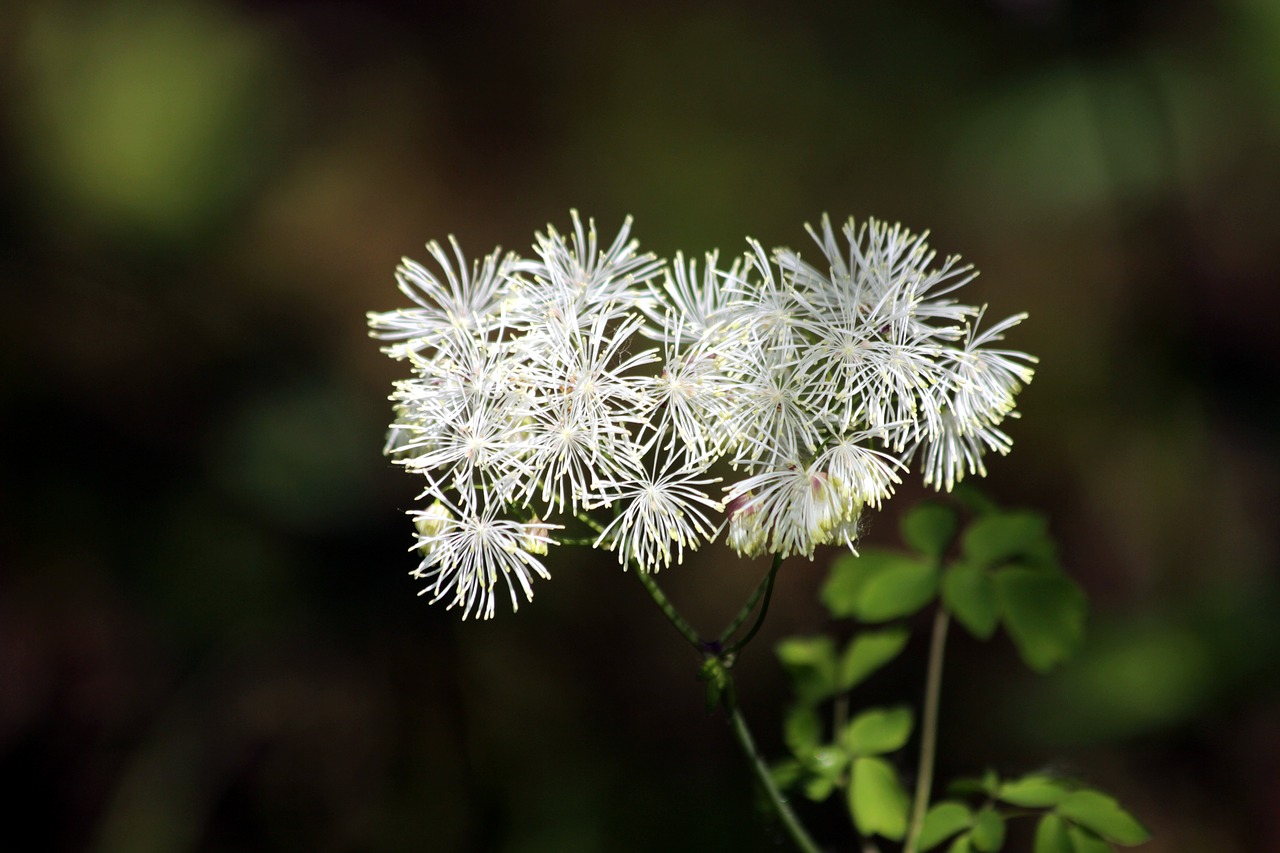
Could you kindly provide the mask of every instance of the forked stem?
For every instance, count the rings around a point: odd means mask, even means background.
[[[802,853],[820,853],[819,849],[801,823],[784,795],[775,782],[767,764],[758,751],[753,738],[736,701],[731,680],[728,687],[722,693],[722,701],[735,737],[785,830]],[[746,644],[758,631],[766,613],[775,575],[781,562],[781,557],[775,557],[771,570],[717,644],[718,645],[742,625],[757,603],[763,599],[761,610],[751,630],[727,652],[718,652],[720,656],[733,653]],[[636,575],[658,607],[681,635],[700,652],[707,653],[708,645],[680,614],[649,572],[637,571]]]
[[[736,632],[749,616],[763,596],[764,602],[756,621],[749,633],[734,645],[732,651],[736,652],[746,645],[759,629],[766,615],[776,575],[781,564],[782,559],[781,555],[775,555],[769,571],[759,584],[743,607],[720,636],[718,642],[723,645]]]
[[[635,574],[659,608],[680,634],[699,652],[704,651],[704,643],[695,630],[681,615],[659,586],[651,573],[637,568]]]

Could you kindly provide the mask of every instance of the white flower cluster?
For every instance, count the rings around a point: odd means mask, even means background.
[[[657,570],[718,536],[727,507],[728,544],[743,556],[804,554],[825,543],[854,544],[861,509],[887,498],[912,460],[921,459],[926,483],[949,489],[967,473],[985,474],[981,457],[990,449],[1005,454],[1012,443],[998,425],[1014,413],[1014,396],[1032,377],[1033,356],[992,347],[1024,314],[977,332],[982,311],[949,297],[975,274],[952,257],[937,265],[922,236],[876,222],[846,224],[840,241],[827,218],[813,235],[824,258],[816,267],[785,248],[768,255],[759,244],[726,270],[711,253],[701,266],[678,255],[671,266],[637,250],[628,221],[607,249],[574,212],[572,235],[538,234],[532,260],[495,252],[469,268],[458,246],[428,245],[439,272],[406,260],[396,273],[400,289],[417,307],[368,315],[373,334],[390,342],[384,352],[410,363],[412,377],[396,383],[388,452],[396,462],[424,478],[427,509],[413,510],[424,592],[485,618],[493,616],[500,581],[510,593],[513,608],[532,595],[532,578],[549,576],[542,562],[555,530],[586,522],[591,511],[611,510],[594,543],[644,571]],[[720,464],[745,474],[716,500],[708,492]]]

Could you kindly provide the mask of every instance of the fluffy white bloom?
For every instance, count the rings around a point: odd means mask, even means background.
[[[395,274],[399,289],[420,307],[378,313],[370,311],[368,318],[372,331],[383,339],[405,342],[384,348],[387,353],[396,358],[438,346],[442,340],[458,340],[485,334],[497,314],[504,284],[516,267],[516,256],[497,249],[468,271],[466,261],[456,240],[451,236],[449,240],[457,265],[437,242],[427,244],[428,251],[439,265],[443,278],[415,261],[403,259]]]
[[[698,261],[677,255],[672,266],[639,251],[627,220],[608,246],[574,211],[567,236],[551,227],[536,236],[530,260],[496,251],[469,266],[456,242],[428,245],[434,269],[406,260],[397,271],[398,287],[416,306],[368,315],[372,333],[390,342],[383,350],[410,368],[391,396],[396,415],[385,449],[395,462],[424,479],[429,508],[413,511],[425,591],[470,615],[492,616],[500,577],[516,606],[543,568],[553,528],[596,525],[595,544],[645,572],[668,566],[728,528],[726,542],[742,555],[812,555],[820,544],[853,545],[864,506],[878,507],[916,461],[928,486],[950,489],[967,474],[984,474],[984,454],[1008,452],[1012,442],[1000,426],[1015,413],[1015,397],[1033,377],[1033,356],[996,346],[1025,316],[1018,314],[979,331],[983,310],[956,300],[955,292],[977,274],[954,257],[939,260],[922,235],[872,220],[835,229],[826,217],[809,232],[818,247],[817,260],[750,241],[745,256],[724,268],[715,252]],[[716,465],[737,469],[740,479],[723,488],[726,511],[706,493]],[[609,521],[585,519],[585,512],[613,509]]]
[[[729,543],[746,556],[757,556],[764,553],[786,556],[799,554],[812,558],[815,548],[822,544],[840,544],[852,546],[864,502],[847,482],[835,479],[815,464],[805,465],[794,463],[778,469],[763,471],[729,487],[726,501],[730,512]]]
[[[713,541],[721,527],[707,516],[708,511],[723,512],[723,506],[706,496],[702,487],[720,481],[701,473],[684,452],[665,453],[639,476],[627,480],[602,482],[601,487],[608,495],[607,504],[621,507],[620,512],[598,537],[594,545],[616,551],[620,564],[633,562],[644,570],[656,570],[670,565],[673,559],[681,564],[685,550],[696,550],[703,541]]]
[[[492,618],[500,580],[510,594],[513,611],[518,608],[517,586],[527,600],[533,598],[532,575],[549,578],[549,573],[534,554],[554,542],[548,535],[550,526],[538,522],[526,523],[497,517],[494,507],[486,506],[461,510],[438,499],[426,511],[411,511],[418,534],[414,547],[424,557],[411,576],[428,582],[420,594],[430,594],[432,602],[448,599],[448,608],[460,605],[464,619],[473,613],[482,618]]]

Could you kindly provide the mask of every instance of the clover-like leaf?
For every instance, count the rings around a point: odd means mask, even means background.
[[[1002,848],[1005,838],[1005,825],[1004,818],[997,812],[987,807],[976,814],[970,835],[974,849],[985,853],[994,853]]]
[[[777,657],[792,678],[798,701],[805,704],[816,704],[836,692],[836,656],[833,639],[826,636],[810,637],[790,637],[781,641],[776,648]]]
[[[924,817],[918,841],[918,850],[922,853],[935,847],[956,833],[969,828],[972,824],[973,816],[969,807],[962,803],[954,801],[941,801],[930,807]]]
[[[981,777],[964,777],[956,779],[948,784],[947,789],[950,794],[960,796],[994,796],[1000,785],[1000,778],[994,770],[987,769]]]
[[[840,783],[850,760],[849,754],[839,747],[831,745],[817,747],[804,764],[810,775],[805,784],[805,794],[809,799],[817,801],[825,800]]]
[[[851,784],[849,790],[849,806],[858,830],[863,836],[880,835],[894,841],[902,840],[906,833],[909,805],[909,799],[892,765],[878,757],[861,757],[854,760]]]
[[[1075,853],[1115,853],[1112,845],[1095,834],[1081,827],[1072,825],[1068,829],[1068,835]]]
[[[969,526],[962,537],[962,549],[965,556],[977,565],[991,567],[1012,559],[1026,557],[1032,559],[1025,561],[1040,564],[1051,564],[1054,559],[1054,546],[1048,535],[1047,520],[1039,514],[1015,511],[995,513],[978,519]]]
[[[1060,817],[1052,813],[1047,813],[1038,821],[1034,840],[1033,853],[1074,853],[1074,847],[1068,833],[1068,826]]]
[[[1054,806],[1070,793],[1071,789],[1065,781],[1043,774],[1028,774],[1018,779],[1002,782],[995,795],[1000,801],[1025,808],[1042,808]]]
[[[975,565],[964,563],[951,567],[943,575],[941,585],[943,603],[951,614],[974,636],[984,640],[989,639],[997,628],[999,617],[999,601],[991,575],[985,570]]]
[[[918,505],[909,511],[903,518],[901,524],[901,533],[904,541],[912,548],[926,556],[937,558],[941,557],[954,537],[959,526],[957,516],[954,510],[942,504],[926,502]]]
[[[839,661],[836,681],[839,690],[848,690],[857,685],[901,653],[909,638],[909,632],[903,628],[890,628],[881,630],[861,632],[850,641]]]
[[[937,592],[938,572],[932,562],[893,552],[867,548],[859,557],[846,556],[837,561],[821,591],[821,599],[834,617],[854,617],[865,622],[880,622],[913,614],[926,605]]]
[[[1079,790],[1071,793],[1058,803],[1055,810],[1059,815],[1107,840],[1124,845],[1136,845],[1150,839],[1150,833],[1111,797],[1095,790]]]
[[[776,763],[768,769],[775,784],[779,789],[784,790],[791,788],[799,784],[806,774],[805,769],[801,762],[795,759],[789,759]]]
[[[841,744],[852,754],[858,756],[880,755],[900,749],[910,737],[914,720],[912,710],[907,707],[889,709],[869,709],[852,719],[841,734]]]
[[[822,741],[822,724],[816,711],[812,706],[801,704],[792,707],[786,714],[783,724],[784,741],[794,756],[804,762],[809,762]]]
[[[1061,572],[1010,566],[996,571],[994,577],[1004,623],[1023,661],[1037,672],[1044,672],[1071,656],[1082,642],[1086,610],[1085,598],[1078,586]]]

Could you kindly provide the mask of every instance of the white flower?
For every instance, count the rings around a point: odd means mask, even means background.
[[[743,305],[735,291],[722,283],[740,281],[740,262],[735,262],[726,272],[718,269],[718,252],[706,254],[702,275],[698,274],[697,259],[689,259],[687,263],[681,253],[677,253],[672,269],[664,270],[664,280],[660,289],[651,284],[650,289],[654,299],[642,302],[638,305],[656,325],[644,328],[644,334],[656,340],[670,341],[674,338],[705,345],[716,341],[726,326],[741,313]]]
[[[483,506],[463,510],[448,506],[439,497],[426,511],[410,511],[418,532],[415,547],[424,557],[411,576],[428,582],[421,595],[430,594],[432,603],[447,598],[449,608],[461,605],[464,620],[474,612],[480,618],[492,618],[495,613],[495,600],[501,580],[510,594],[513,611],[519,607],[517,586],[527,600],[533,600],[532,575],[549,578],[549,574],[534,553],[555,541],[547,535],[552,526],[541,522],[526,523],[498,518],[494,506]]]
[[[676,340],[665,343],[662,374],[651,381],[651,393],[659,413],[658,431],[669,435],[667,448],[679,441],[692,459],[709,460],[723,454],[731,441],[732,420],[739,383],[728,376],[720,368],[723,358],[706,339],[683,349],[677,332]]]
[[[426,248],[441,268],[443,279],[420,264],[405,257],[395,273],[399,289],[420,307],[367,314],[371,330],[383,339],[405,341],[384,349],[394,358],[436,347],[442,339],[465,337],[484,333],[497,312],[503,288],[515,269],[516,257],[512,254],[502,255],[498,248],[468,273],[466,261],[456,240],[451,236],[449,240],[458,267],[437,242],[428,243]]]
[[[836,230],[826,216],[810,234],[819,248],[817,263],[785,248],[767,251],[758,241],[726,270],[712,252],[700,262],[677,255],[673,267],[637,249],[629,217],[607,247],[575,211],[567,237],[551,227],[536,236],[532,260],[495,252],[469,267],[455,241],[427,246],[438,272],[406,259],[396,281],[416,307],[368,315],[373,334],[391,342],[383,351],[410,367],[390,397],[396,414],[385,447],[392,460],[423,479],[428,508],[414,512],[425,594],[486,618],[494,615],[496,589],[505,582],[514,606],[546,572],[540,560],[560,522],[608,506],[616,512],[594,543],[645,572],[668,566],[727,528],[726,542],[742,556],[813,554],[820,544],[854,545],[862,510],[889,497],[912,461],[920,461],[926,485],[949,489],[966,474],[983,474],[985,453],[1006,453],[1012,442],[999,426],[1015,412],[1015,397],[1033,377],[1034,357],[995,345],[1024,317],[1018,314],[979,332],[983,310],[957,301],[954,292],[977,274],[953,257],[938,261],[923,235],[873,220]],[[713,464],[742,470],[742,480],[724,489],[727,521],[716,523],[723,505],[705,494]]]
[[[727,488],[726,503],[730,510],[729,543],[746,557],[769,553],[784,556],[799,554],[812,558],[816,546],[823,544],[845,544],[852,547],[863,502],[848,484],[834,479],[815,464],[805,465],[794,463],[759,473]]]
[[[714,541],[720,528],[708,518],[706,511],[723,512],[723,506],[705,495],[700,487],[718,482],[720,478],[711,478],[683,453],[665,453],[660,466],[656,462],[650,469],[633,479],[601,482],[600,486],[606,495],[605,505],[621,504],[624,508],[596,539],[595,547],[605,547],[616,552],[620,563],[634,562],[641,571],[654,571],[670,565],[674,556],[675,562],[682,563],[685,550],[695,550],[704,542]]]
[[[637,254],[637,241],[628,239],[632,220],[628,216],[614,241],[606,251],[600,249],[594,221],[590,219],[586,230],[576,210],[571,212],[573,232],[568,241],[550,225],[545,234],[537,234],[535,248],[539,260],[520,261],[515,268],[534,279],[520,291],[528,303],[529,318],[534,322],[557,316],[577,321],[580,317],[588,320],[599,312],[611,318],[622,316],[646,293],[645,284],[660,272],[664,264],[651,254]]]

